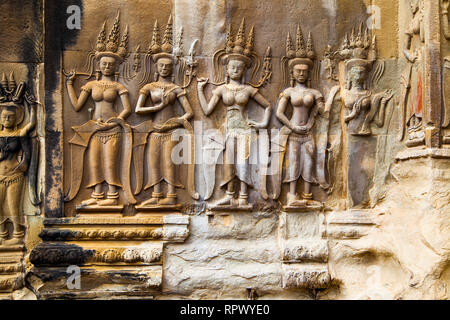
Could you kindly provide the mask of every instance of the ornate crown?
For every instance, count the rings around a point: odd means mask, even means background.
[[[248,68],[251,66],[252,62],[251,56],[256,55],[253,51],[254,39],[254,27],[252,26],[246,41],[245,36],[245,17],[242,20],[234,41],[233,42],[232,36],[231,23],[227,31],[225,49],[226,54],[223,58],[223,62],[226,64],[230,59],[236,59],[244,62]]]
[[[128,24],[126,27],[120,42],[119,43],[120,21],[120,11],[118,13],[112,28],[107,39],[105,30],[106,26],[106,21],[105,21],[99,34],[97,40],[95,55],[96,59],[100,59],[101,57],[108,56],[115,58],[120,64],[127,58],[128,54]]]
[[[177,62],[175,58],[179,58],[181,55],[182,31],[181,29],[179,33],[177,43],[178,41],[177,45],[174,49],[173,42],[173,35],[172,20],[172,16],[170,15],[164,32],[163,39],[161,45],[158,21],[156,20],[154,25],[151,43],[147,51],[147,53],[151,55],[154,62],[156,62],[161,58],[166,58],[170,59],[175,62]]]
[[[297,25],[296,42],[295,51],[291,38],[289,31],[287,35],[286,46],[286,58],[288,59],[288,63],[289,69],[298,64],[305,64],[311,67],[313,66],[313,61],[316,56],[314,49],[311,33],[309,31],[308,39],[305,47],[304,39],[300,25]]]
[[[364,28],[362,22],[357,35],[354,27],[350,36],[346,34],[340,49],[338,52],[341,59],[346,60],[347,69],[349,69],[355,65],[359,65],[370,68],[372,64],[376,58],[376,36],[370,37],[368,28]]]
[[[25,91],[25,82],[21,82],[17,85],[14,77],[14,73],[12,71],[9,78],[3,72],[0,82],[0,110],[6,107],[16,107],[16,125],[18,125],[23,121],[24,117],[24,105],[23,107],[24,99],[28,104],[32,104],[36,103],[34,96]]]

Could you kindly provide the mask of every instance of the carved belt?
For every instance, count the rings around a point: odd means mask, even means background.
[[[109,140],[114,139],[119,139],[121,136],[122,132],[112,132],[114,133],[106,132],[107,133],[100,132],[96,132],[98,133],[94,134],[94,138],[95,138],[99,141],[104,144],[108,142]]]
[[[230,111],[241,111],[241,107],[237,106],[229,106],[231,107],[227,107],[227,112]]]
[[[164,133],[158,133],[154,132],[150,134],[150,138],[151,140],[155,140],[170,141],[172,136],[172,132]]]
[[[0,185],[8,187],[8,186],[12,184],[17,183],[23,180],[24,176],[25,175],[21,172],[16,173],[11,175],[0,175]]]
[[[304,135],[300,135],[295,133],[291,133],[289,136],[289,140],[292,140],[298,142],[305,143],[312,140],[311,134]]]

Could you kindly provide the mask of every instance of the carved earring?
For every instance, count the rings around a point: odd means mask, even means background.
[[[295,87],[295,80],[293,76],[293,74],[294,73],[290,72],[290,80],[289,78],[290,85],[291,87]]]
[[[96,80],[99,81],[101,77],[101,71],[100,70],[96,70],[95,72]]]
[[[154,82],[157,82],[159,79],[159,73],[156,71],[155,70],[154,77]]]
[[[115,72],[115,81],[117,82],[119,78],[119,72]]]

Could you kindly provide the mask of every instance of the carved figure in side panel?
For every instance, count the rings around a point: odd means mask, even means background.
[[[4,73],[0,82],[0,244],[7,245],[19,244],[23,242],[24,232],[24,219],[22,211],[22,205],[24,198],[25,182],[28,183],[29,196],[32,204],[36,205],[40,203],[36,190],[38,142],[30,136],[36,125],[36,102],[34,96],[27,92],[25,82],[21,82],[17,85],[12,72],[9,80]],[[29,122],[22,126],[27,110],[26,106],[29,106]],[[12,234],[8,235],[7,221],[11,221],[13,226]]]
[[[443,70],[443,96],[444,110],[442,124],[442,128],[448,128],[450,124],[450,56],[444,57]],[[450,0],[441,0],[441,8],[442,18],[443,34],[446,39],[450,41],[450,35],[449,18],[448,11]],[[448,134],[444,134],[443,141],[444,144],[450,144],[450,133],[446,133]]]
[[[406,59],[407,65],[401,79],[402,88],[401,107],[401,126],[400,137],[402,141],[405,137],[405,132],[407,132],[406,146],[412,147],[424,144],[425,138],[423,130],[423,103],[424,75],[423,71],[424,55],[424,30],[423,17],[424,13],[423,6],[423,1],[419,0],[410,0],[410,6],[412,17],[405,33],[406,37],[403,53]]]

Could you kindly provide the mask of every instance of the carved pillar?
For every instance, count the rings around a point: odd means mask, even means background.
[[[425,15],[424,13],[425,53],[424,67],[425,72],[424,77],[425,91],[424,89],[425,117],[426,124],[425,131],[425,144],[427,148],[441,148],[441,130],[442,108],[442,89],[441,66],[442,65],[440,36],[441,32],[440,13],[440,1],[424,1]]]
[[[328,246],[326,238],[326,232],[325,215],[319,211],[302,212],[290,210],[280,212],[279,231],[279,245],[281,253],[282,267],[282,288],[323,289],[329,287],[331,283],[331,277],[328,268]]]

